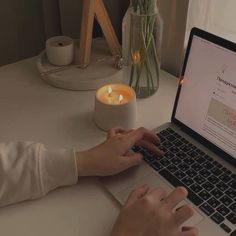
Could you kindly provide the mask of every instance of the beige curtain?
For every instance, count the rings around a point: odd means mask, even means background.
[[[235,42],[236,42],[236,16],[235,12],[236,8],[236,0],[189,0],[188,22],[187,25],[187,32],[186,36],[188,37],[190,31],[193,26],[196,26],[223,37]]]

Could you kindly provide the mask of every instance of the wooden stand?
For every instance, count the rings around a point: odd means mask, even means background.
[[[107,12],[104,5],[103,0],[83,0],[82,21],[81,31],[80,36],[79,50],[76,50],[76,54],[75,59],[81,68],[85,68],[89,65],[90,61],[92,41],[93,24],[94,20],[94,16],[96,17],[102,29],[105,38],[107,42],[111,52],[114,57],[121,56],[121,47],[116,36],[110,20]]]

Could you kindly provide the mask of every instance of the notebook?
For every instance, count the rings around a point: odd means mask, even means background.
[[[197,28],[193,28],[190,35],[181,76],[173,110],[171,121],[153,130],[161,139],[160,149],[164,151],[165,155],[160,157],[139,146],[133,147],[133,151],[142,153],[145,161],[141,166],[116,176],[102,179],[103,183],[110,193],[123,205],[129,194],[133,189],[146,183],[152,188],[162,187],[169,192],[176,186],[185,186],[189,191],[188,199],[180,204],[192,203],[195,213],[185,224],[189,226],[196,226],[199,230],[199,235],[204,236],[212,235],[217,236],[236,236],[236,119],[236,44]]]

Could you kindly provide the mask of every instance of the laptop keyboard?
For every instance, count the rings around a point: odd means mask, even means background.
[[[139,146],[134,146],[133,151],[142,153],[144,157],[144,161],[148,164],[175,187],[180,186],[185,186],[188,190],[188,199],[200,209],[225,231],[227,233],[231,236],[236,236],[236,230],[230,224],[236,226],[236,175],[216,161],[211,157],[181,136],[172,129],[168,128],[157,134],[161,141],[160,149],[164,151],[164,156],[158,156]]]

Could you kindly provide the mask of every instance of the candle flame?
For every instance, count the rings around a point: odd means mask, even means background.
[[[136,64],[140,63],[141,57],[141,56],[139,51],[135,51],[132,55],[133,63]]]
[[[111,97],[112,89],[111,87],[108,87],[108,96]]]
[[[121,103],[124,98],[123,95],[119,95],[119,103]]]

